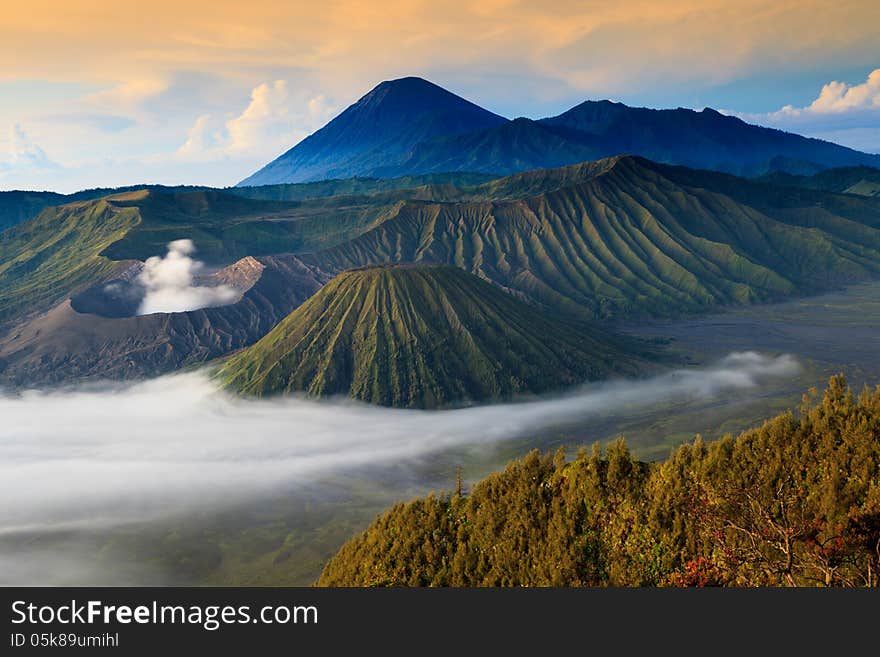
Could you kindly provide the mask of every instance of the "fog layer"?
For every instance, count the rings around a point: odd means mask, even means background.
[[[0,397],[0,533],[98,526],[148,519],[176,511],[202,507],[219,508],[326,474],[364,466],[406,462],[454,446],[486,444],[529,435],[542,429],[584,420],[599,414],[698,396],[708,398],[754,387],[770,377],[792,376],[799,368],[790,356],[769,357],[748,352],[732,354],[714,366],[696,370],[678,370],[651,379],[590,385],[563,396],[536,401],[441,411],[398,410],[368,406],[348,401],[318,402],[299,398],[259,401],[237,399],[219,391],[204,373],[175,374],[122,388],[98,387]]]

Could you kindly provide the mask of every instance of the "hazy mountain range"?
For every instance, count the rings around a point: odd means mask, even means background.
[[[880,167],[880,155],[868,154],[823,141],[750,124],[708,108],[698,112],[688,109],[659,110],[633,107],[608,101],[586,101],[555,117],[533,120],[522,118],[507,120],[418,77],[409,77],[383,82],[319,130],[240,183],[244,185],[265,185],[357,176],[392,177],[433,172],[468,171],[502,175],[538,168],[556,167],[623,154],[635,154],[660,162],[753,176],[773,171],[808,174],[832,167],[864,165]]]

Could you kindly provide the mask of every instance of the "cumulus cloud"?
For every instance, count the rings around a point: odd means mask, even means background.
[[[260,156],[272,157],[287,149],[325,123],[332,115],[335,109],[323,94],[311,95],[302,92],[294,93],[285,79],[259,84],[251,92],[249,103],[241,113],[223,122],[208,114],[200,115],[187,133],[187,138],[176,152],[177,157],[186,160],[206,160]]]
[[[238,295],[235,289],[227,285],[211,286],[200,286],[195,284],[196,276],[203,270],[204,264],[190,257],[195,250],[193,242],[187,238],[169,242],[167,255],[163,258],[159,256],[154,256],[147,259],[137,281],[145,290],[144,296],[138,310],[139,315],[162,312],[166,313],[186,311],[232,303]]]
[[[796,361],[787,356],[771,357],[751,352],[734,354],[706,369],[674,371],[654,378],[588,386],[563,396],[536,401],[441,411],[422,411],[381,408],[345,401],[319,402],[297,398],[270,400],[241,400],[220,392],[203,372],[168,376],[125,387],[94,387],[46,392],[32,391],[0,400],[0,486],[0,536],[72,528],[106,527],[200,509],[218,509],[313,481],[328,474],[340,474],[369,466],[405,465],[447,449],[482,446],[536,434],[545,429],[564,426],[616,411],[634,412],[641,408],[696,398],[705,400],[757,388],[772,377],[790,377],[799,370]]]
[[[95,107],[135,110],[146,101],[156,97],[168,90],[170,83],[166,77],[162,76],[131,77],[107,89],[102,90],[88,96],[85,101]]]
[[[267,137],[274,137],[288,127],[290,118],[288,104],[291,98],[286,80],[277,80],[271,83],[262,83],[252,90],[249,106],[239,115],[227,122],[226,126],[229,136],[229,150],[248,150],[260,145]]]
[[[843,112],[855,109],[880,109],[880,68],[872,71],[865,82],[857,85],[849,85],[844,82],[834,81],[824,85],[819,95],[808,108],[812,112],[822,113],[833,112]]]
[[[765,114],[737,113],[744,120],[796,132],[837,142],[854,148],[871,152],[880,152],[880,67],[869,73],[865,82],[854,84],[838,81],[832,81],[824,85],[816,98],[808,105],[801,107],[787,105],[774,112]]]

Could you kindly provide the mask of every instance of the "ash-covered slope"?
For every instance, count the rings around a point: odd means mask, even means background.
[[[17,387],[62,383],[83,380],[120,380],[153,376],[211,360],[251,344],[266,334],[273,326],[318,289],[327,279],[292,256],[278,257],[265,256],[258,259],[247,257],[214,274],[215,282],[230,285],[241,292],[239,300],[229,305],[175,313],[157,313],[139,316],[122,316],[102,292],[103,283],[93,287],[0,336],[0,384]]]

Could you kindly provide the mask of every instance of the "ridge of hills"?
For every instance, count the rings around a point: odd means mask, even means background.
[[[777,188],[719,173],[659,165],[637,157],[620,157],[590,164],[518,175],[493,181],[483,186],[500,190],[499,199],[455,202],[408,201],[396,207],[395,214],[357,237],[322,251],[301,256],[330,273],[381,262],[435,262],[456,265],[544,305],[588,317],[619,317],[643,314],[663,315],[697,311],[716,305],[762,302],[876,276],[880,271],[880,204],[877,200],[792,188]],[[528,187],[530,194],[519,198],[503,192],[511,187]]]
[[[200,186],[133,185],[114,188],[96,188],[83,190],[69,194],[44,191],[0,191],[0,232],[35,217],[46,208],[102,198],[142,190],[169,195],[203,191],[224,192],[251,199],[269,201],[305,201],[336,196],[366,196],[397,190],[434,186],[475,186],[498,177],[490,174],[461,172],[454,172],[390,178],[355,177],[344,179],[329,179],[307,183],[292,183],[251,187],[237,187],[215,188]]]
[[[78,343],[55,339],[50,332],[78,331],[96,314],[109,333],[104,348],[121,359],[126,335],[141,336],[141,323],[95,291],[178,239],[193,239],[197,257],[212,269],[226,267],[243,258],[296,260],[312,280],[287,295],[269,285],[265,290],[270,319],[265,323],[257,306],[237,306],[241,312],[220,320],[231,306],[202,309],[213,326],[228,322],[221,331],[245,337],[214,341],[213,358],[253,343],[331,277],[352,268],[405,262],[454,265],[560,318],[625,320],[645,316],[669,316],[705,311],[717,306],[765,302],[817,292],[880,275],[880,199],[740,178],[727,174],[659,164],[634,156],[620,156],[560,168],[529,171],[501,178],[432,178],[415,187],[296,200],[253,199],[218,190],[141,190],[44,209],[40,215],[5,231],[0,242],[0,325],[5,336],[30,334],[27,349],[47,355],[45,368],[63,361],[64,349]],[[6,362],[23,357],[23,350],[6,346]],[[28,372],[37,380],[40,369],[31,358]],[[89,376],[92,365],[65,370]],[[137,353],[143,338],[133,338],[128,348]],[[0,375],[5,380],[21,369],[17,366]],[[128,329],[108,328],[115,318]],[[71,298],[69,311],[56,310]],[[207,326],[199,319],[191,327]]]
[[[880,196],[880,169],[866,166],[844,167],[825,170],[811,175],[797,175],[781,172],[775,172],[761,177],[761,181],[776,185],[800,187],[811,189],[867,196]]]
[[[65,383],[73,380],[108,379],[122,380],[154,376],[212,360],[249,345],[261,338],[279,321],[322,286],[327,278],[292,257],[263,256],[259,258],[247,257],[213,274],[213,278],[235,288],[239,293],[238,299],[228,305],[181,312],[143,315],[119,315],[117,306],[108,306],[104,285],[94,286],[56,305],[46,312],[0,336],[0,380],[15,387]],[[130,272],[123,271],[107,283],[123,281]]]

